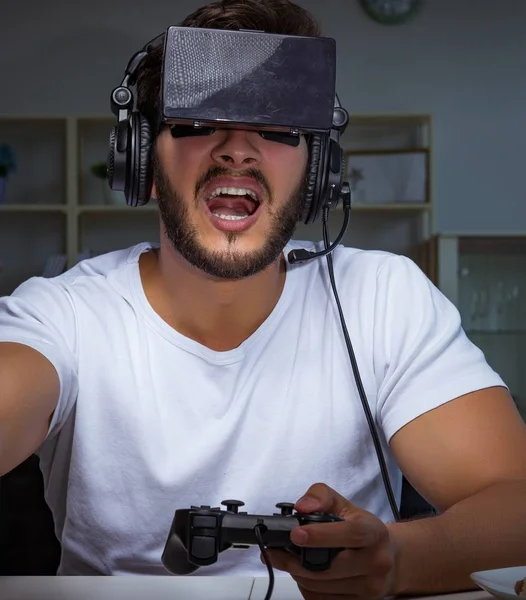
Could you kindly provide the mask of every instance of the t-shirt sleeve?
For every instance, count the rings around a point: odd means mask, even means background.
[[[76,322],[72,303],[67,291],[50,279],[35,277],[23,283],[10,296],[0,297],[0,342],[15,342],[26,345],[38,351],[48,359],[56,370],[60,383],[60,396],[46,438],[49,439],[57,434],[75,403],[77,392]]]
[[[379,420],[388,441],[402,427],[424,413],[465,394],[492,386],[506,386],[502,379],[488,364],[481,350],[470,341],[462,327],[459,311],[433,284],[414,262],[404,256],[391,256],[378,270],[374,339],[375,370],[377,381],[377,412]]]

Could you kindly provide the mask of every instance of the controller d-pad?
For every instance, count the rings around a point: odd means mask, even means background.
[[[190,552],[192,556],[199,559],[204,560],[212,559],[216,553],[216,538],[212,537],[204,536],[193,536],[192,541]]]

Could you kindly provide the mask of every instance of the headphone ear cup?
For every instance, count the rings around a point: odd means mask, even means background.
[[[319,210],[317,206],[319,200],[316,196],[316,191],[318,186],[320,171],[320,164],[322,152],[322,140],[320,135],[313,134],[310,140],[309,147],[309,161],[307,171],[307,177],[305,199],[302,217],[302,221],[306,224],[312,223],[315,220]]]
[[[127,204],[134,207],[146,205],[150,198],[152,183],[152,172],[151,157],[152,137],[151,128],[149,122],[142,114],[134,112],[130,117],[130,128],[131,132],[129,148],[128,165],[125,193]]]
[[[130,133],[128,122],[123,121],[113,127],[110,133],[109,139],[107,161],[107,176],[110,189],[118,191],[124,191],[126,187],[128,168],[128,154],[127,150]]]

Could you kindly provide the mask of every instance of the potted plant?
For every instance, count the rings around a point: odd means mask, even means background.
[[[102,187],[102,196],[104,204],[117,205],[125,205],[126,203],[123,192],[112,190],[109,186],[107,168],[106,162],[97,162],[91,166],[90,170],[92,175],[101,181]]]
[[[17,166],[14,152],[10,146],[6,144],[0,144],[0,204],[5,202],[7,182],[10,173],[16,171]]]

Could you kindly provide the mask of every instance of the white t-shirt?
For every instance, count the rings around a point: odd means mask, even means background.
[[[364,412],[356,387],[324,258],[288,266],[285,287],[276,307],[259,329],[236,349],[219,353],[183,336],[165,323],[149,304],[141,285],[138,258],[153,245],[146,243],[84,261],[54,279],[33,278],[22,284],[13,294],[0,300],[0,340],[24,343],[40,351],[54,364],[60,378],[61,394],[47,437],[39,451],[47,501],[55,517],[56,533],[63,550],[58,574],[168,574],[160,561],[175,509],[199,505],[219,506],[224,499],[244,500],[246,512],[268,515],[277,512],[276,502],[295,502],[313,484],[321,481],[386,522],[393,520]],[[463,332],[457,310],[409,259],[383,252],[340,247],[333,253],[336,283],[371,410],[378,425],[396,498],[401,498],[401,476],[386,441],[414,418],[461,395],[503,383]],[[197,570],[196,575],[264,576],[267,572],[257,549],[224,551],[215,565]],[[321,244],[291,242],[284,252],[301,247],[320,250]]]

